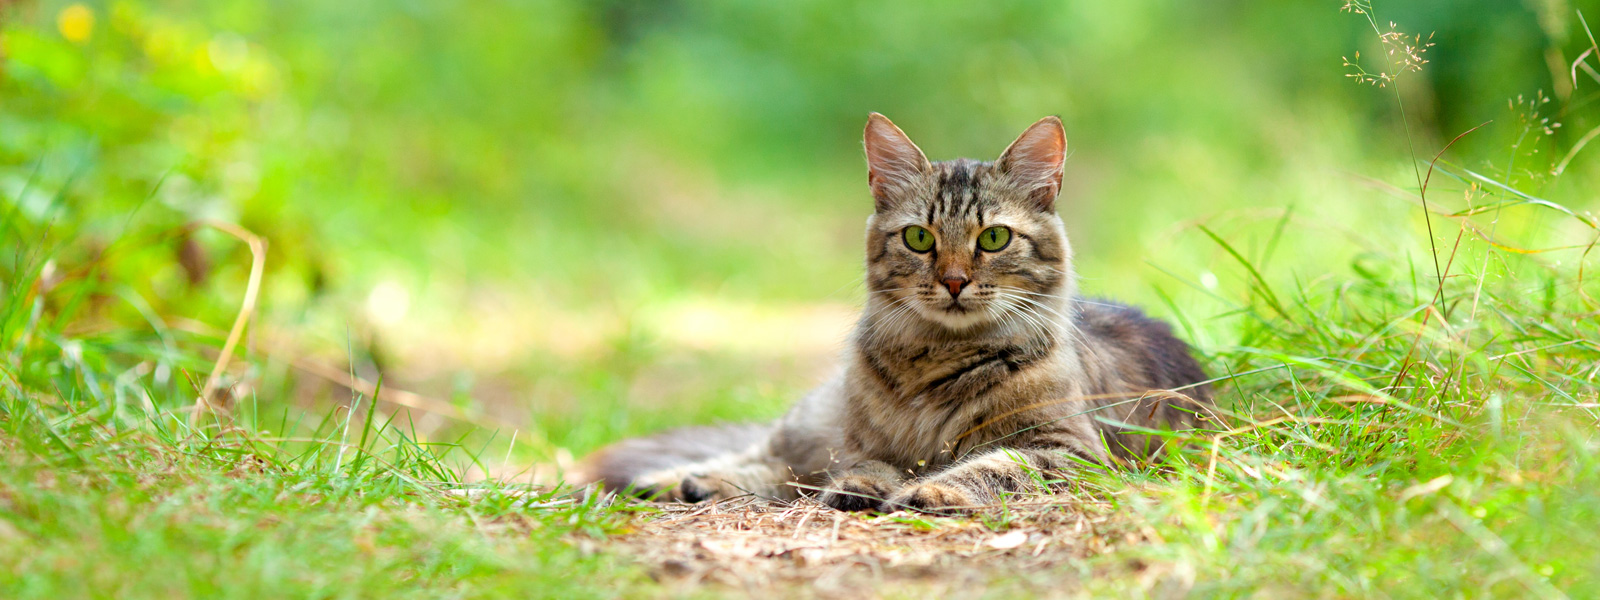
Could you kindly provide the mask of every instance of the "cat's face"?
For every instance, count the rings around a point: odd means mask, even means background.
[[[886,118],[874,113],[869,119],[865,139],[876,212],[867,224],[868,291],[887,313],[884,320],[915,317],[956,332],[987,324],[1003,324],[1022,329],[1043,328],[1042,321],[1060,319],[1060,304],[1050,300],[1073,291],[1070,250],[1061,220],[1054,212],[1054,200],[1059,191],[1066,144],[1060,121],[1051,116],[1030,127],[993,164],[963,159],[931,164],[914,144]]]

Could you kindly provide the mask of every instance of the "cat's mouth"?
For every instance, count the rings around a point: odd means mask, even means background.
[[[966,313],[970,311],[967,307],[962,305],[959,299],[952,298],[950,304],[944,307],[944,310],[948,312],[959,313]]]

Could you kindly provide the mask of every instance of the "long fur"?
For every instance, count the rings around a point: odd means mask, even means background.
[[[619,443],[590,456],[570,478],[571,482],[692,502],[749,493],[784,499],[821,487],[821,501],[844,510],[913,508],[938,512],[992,503],[1007,493],[1038,490],[1039,481],[1068,479],[1082,465],[1146,459],[1162,452],[1162,437],[1148,431],[1192,428],[1208,414],[1211,391],[1188,346],[1173,336],[1169,326],[1125,305],[1078,297],[1070,244],[1053,204],[1061,183],[1066,138],[1053,116],[1031,126],[994,163],[965,160],[933,163],[888,119],[874,114],[865,135],[875,211],[868,221],[866,240],[868,300],[838,375],[810,393],[774,425],[685,430]],[[993,251],[977,247],[978,235],[996,225],[1007,228],[1010,242]],[[912,226],[928,229],[937,241],[932,249],[913,250],[901,237]]]

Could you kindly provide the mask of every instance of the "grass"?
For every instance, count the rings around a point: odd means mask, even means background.
[[[591,597],[607,595],[638,580],[637,573],[559,542],[562,533],[583,529],[605,530],[609,518],[584,508],[526,510],[495,503],[441,502],[379,478],[354,478],[329,468],[257,466],[242,452],[129,449],[123,444],[118,457],[75,467],[9,463],[4,483],[7,559],[3,586],[15,598],[102,597],[439,597],[496,597],[512,594],[531,597]]]
[[[0,405],[0,542],[5,548],[0,586],[10,598],[109,597],[604,597],[644,583],[637,570],[579,550],[567,538],[606,535],[625,527],[630,509],[574,501],[559,490],[527,490],[525,486],[463,485],[462,468],[445,457],[475,461],[483,452],[457,443],[428,442],[357,395],[350,406],[313,421],[305,410],[260,414],[253,403],[233,403],[227,418],[207,413],[191,428],[191,400],[201,385],[187,370],[205,371],[203,351],[220,347],[220,340],[173,340],[118,331],[83,336],[64,329],[77,302],[49,312],[36,269],[19,269],[10,281],[3,351],[14,366],[0,370],[5,392]]]
[[[1203,351],[1230,429],[1188,438],[1165,464],[1084,474],[1062,504],[1043,506],[1026,497],[974,519],[900,514],[838,521],[814,507],[756,507],[751,515],[571,500],[528,464],[552,465],[616,439],[679,424],[774,417],[819,374],[854,301],[858,300],[859,165],[830,161],[833,114],[855,105],[802,104],[784,89],[827,86],[816,74],[843,72],[821,51],[777,52],[758,34],[710,34],[720,18],[811,39],[840,7],[801,18],[732,7],[680,14],[657,31],[593,31],[579,5],[501,6],[423,16],[308,4],[213,3],[190,19],[162,5],[92,4],[90,35],[56,23],[65,3],[7,5],[0,136],[0,587],[6,597],[588,597],[733,594],[753,576],[780,593],[831,581],[842,593],[1238,597],[1593,597],[1597,587],[1600,463],[1600,283],[1595,283],[1594,161],[1575,140],[1593,139],[1595,78],[1581,64],[1567,98],[1515,97],[1492,124],[1427,138],[1409,94],[1415,67],[1460,69],[1459,64],[1364,64],[1361,111],[1315,84],[1299,83],[1315,101],[1268,95],[1277,79],[1339,82],[1324,35],[1251,78],[1189,64],[1240,40],[1181,34],[1215,17],[1130,3],[1116,32],[1138,46],[1138,22],[1198,43],[1151,62],[1078,97],[1067,122],[1086,122],[1073,176],[1092,196],[1150,198],[1147,210],[1063,201],[1089,291],[1138,301],[1167,317]],[[1093,79],[1130,50],[1116,38],[1012,14],[939,13],[915,24],[979,46],[985,31],[1013,33],[1023,57],[978,75],[911,65],[904,82],[1006,81],[1016,112],[1053,112],[1056,90],[1026,75],[1058,68]],[[324,18],[362,22],[395,40],[380,53],[321,29]],[[1398,42],[1367,2],[1353,21],[1367,55]],[[641,122],[563,121],[556,107],[594,102]],[[993,135],[926,120],[935,153]],[[1050,62],[1053,29],[1093,36],[1070,44],[1096,68]],[[924,94],[906,110],[980,115],[984,103]],[[562,89],[570,96],[526,109],[502,80]],[[601,34],[629,37],[649,51],[596,59]],[[495,50],[509,45],[554,66],[530,76]],[[853,57],[881,52],[850,34],[825,50]],[[693,66],[796,80],[714,81]],[[702,127],[702,105],[736,109],[727,124]],[[1594,45],[1585,24],[1569,37],[1568,60]],[[1320,116],[1293,120],[1260,108],[1280,102]],[[870,79],[881,65],[865,59],[841,77]],[[321,54],[336,49],[360,60],[351,72]],[[238,238],[199,224],[236,222]],[[556,23],[532,35],[505,24]],[[1014,531],[1029,535],[1020,547],[995,542]],[[648,186],[618,175],[651,168]],[[1110,126],[1151,121],[1173,132]],[[196,397],[210,397],[220,412],[196,411]],[[244,240],[265,239],[265,263]]]
[[[1180,565],[1194,572],[1196,591],[1229,595],[1259,590],[1305,593],[1320,589],[1338,595],[1543,597],[1592,595],[1591,569],[1599,548],[1580,533],[1600,507],[1581,493],[1597,477],[1592,429],[1596,399],[1595,364],[1600,357],[1594,308],[1572,294],[1541,296],[1540,291],[1576,284],[1558,273],[1478,288],[1483,276],[1450,280],[1439,303],[1384,283],[1328,281],[1296,293],[1284,317],[1259,322],[1262,340],[1219,354],[1230,372],[1264,369],[1223,391],[1229,410],[1241,413],[1232,431],[1195,445],[1171,475],[1131,476],[1140,494],[1128,494],[1127,508],[1155,526],[1160,542],[1134,551],[1155,564]],[[1429,328],[1421,325],[1425,313],[1434,314]]]

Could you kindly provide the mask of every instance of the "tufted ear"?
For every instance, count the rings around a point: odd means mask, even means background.
[[[870,114],[864,133],[864,142],[869,171],[869,182],[877,211],[882,212],[901,200],[905,194],[914,188],[919,178],[931,169],[931,165],[921,150],[897,127],[887,117],[875,112]]]
[[[1066,149],[1065,133],[1060,119],[1054,116],[1048,116],[1036,122],[1020,135],[1002,154],[996,163],[1000,170],[1010,175],[1011,179],[1028,192],[1028,198],[1041,212],[1054,212],[1054,204],[1061,187]]]

